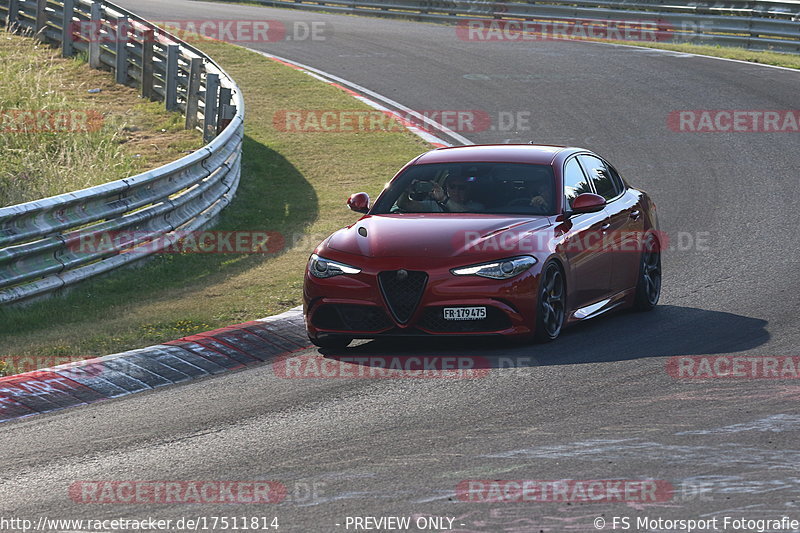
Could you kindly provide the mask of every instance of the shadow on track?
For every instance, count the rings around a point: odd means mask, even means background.
[[[525,343],[500,337],[462,338],[429,337],[385,338],[365,342],[344,350],[321,350],[323,354],[330,357],[452,356],[485,357],[491,367],[561,365],[570,364],[598,363],[657,357],[732,353],[752,350],[766,343],[771,337],[766,329],[767,321],[735,314],[680,306],[664,305],[648,313],[621,312],[567,328],[555,342],[544,344]]]

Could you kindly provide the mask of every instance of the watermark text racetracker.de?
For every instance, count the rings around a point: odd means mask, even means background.
[[[274,254],[284,250],[286,242],[283,235],[278,232],[262,230],[216,231],[209,230],[191,231],[176,230],[168,233],[147,231],[95,231],[87,230],[71,235],[67,241],[67,247],[70,251],[81,254],[141,253],[146,254],[158,253],[167,254],[171,253],[230,254]]]
[[[443,128],[454,132],[468,134],[488,131],[509,132],[531,131],[531,111],[503,110],[491,113],[480,109],[448,109],[422,110],[407,112],[394,112],[378,110],[348,109],[288,109],[276,111],[273,117],[273,126],[276,130],[289,133],[354,133],[401,132],[413,127],[433,134]]]
[[[79,355],[0,355],[0,376],[30,372],[45,368],[51,368],[55,367],[68,368],[79,372],[83,370],[83,374],[89,376],[99,371],[94,367],[88,367],[81,369],[81,363],[87,358]],[[4,392],[1,386],[0,388],[0,393]],[[36,388],[34,381],[34,389]]]
[[[583,480],[566,479],[560,480],[532,480],[465,480],[459,483],[456,489],[457,498],[461,501],[476,503],[526,503],[561,502],[606,503],[618,502],[633,503],[645,503],[666,502],[672,500],[675,489],[668,481],[658,480],[605,479]]]
[[[0,134],[51,133],[87,133],[100,130],[104,122],[104,116],[99,112],[92,110],[54,110],[42,109],[36,110],[8,109],[0,109]]]
[[[608,40],[642,42],[656,42],[673,38],[676,34],[672,32],[673,25],[664,19],[652,20],[638,20],[581,19],[571,19],[540,21],[473,19],[461,21],[456,25],[456,33],[459,39],[466,42],[516,42],[577,40]]]
[[[84,504],[104,504],[111,503],[134,504],[191,503],[208,504],[279,504],[287,497],[287,487],[278,481],[132,481],[77,481],[70,485],[68,492],[73,502]]]
[[[640,253],[645,251],[649,238],[654,238],[657,251],[694,251],[705,252],[710,250],[711,240],[711,233],[707,231],[695,232],[680,231],[673,234],[656,230],[597,230],[568,231],[562,234],[551,235],[543,232],[515,231],[507,231],[486,235],[482,232],[474,231],[463,231],[455,234],[453,244],[457,247],[468,251],[518,253],[522,254],[542,252],[550,252],[557,249],[567,253],[604,253],[608,252],[629,253]]]
[[[333,30],[330,22],[320,21],[298,21],[284,22],[276,20],[226,19],[183,19],[155,21],[155,25],[163,27],[166,31],[184,41],[213,40],[235,43],[312,42],[325,42],[332,36]],[[72,22],[71,31],[72,39],[77,42],[97,42],[110,45],[120,42],[130,43],[139,42],[168,42],[155,34],[150,28],[133,21],[112,29],[105,22],[83,21]]]
[[[285,379],[333,379],[337,378],[352,379],[472,379],[486,377],[489,373],[493,364],[488,358],[477,356],[374,356],[370,355],[358,356],[332,356],[322,357],[316,354],[285,357],[275,362],[272,367],[276,376]]]
[[[725,109],[721,110],[674,110],[667,115],[667,126],[671,131],[680,133],[800,133],[800,110],[795,109],[773,110]]]
[[[667,359],[666,370],[671,377],[678,379],[698,380],[707,379],[773,379],[777,380],[800,379],[800,356],[737,356],[722,355],[718,356],[674,356]]]
[[[127,480],[82,480],[69,484],[68,495],[73,502],[81,504],[119,504],[142,505],[167,504],[277,504],[285,503],[306,504],[318,503],[327,498],[326,482],[314,480],[287,483],[271,480],[253,480],[241,481],[219,480],[159,480],[155,481]]]

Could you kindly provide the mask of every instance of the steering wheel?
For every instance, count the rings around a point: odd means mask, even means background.
[[[508,203],[509,208],[510,207],[514,207],[525,206],[530,207],[530,199],[524,198],[517,198]]]

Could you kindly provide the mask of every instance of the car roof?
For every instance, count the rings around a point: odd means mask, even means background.
[[[554,145],[518,144],[489,144],[485,145],[471,145],[442,148],[425,153],[416,160],[413,164],[476,162],[495,162],[541,164],[549,165],[560,152],[567,151],[585,151],[581,149]]]

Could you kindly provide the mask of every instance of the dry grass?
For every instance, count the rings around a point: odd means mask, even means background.
[[[165,112],[160,104],[142,100],[135,89],[115,84],[110,72],[89,69],[83,59],[62,59],[58,51],[38,43],[32,39],[0,31],[0,112],[7,117],[15,115],[18,111],[53,112],[89,112],[98,116],[99,129],[41,132],[34,123],[19,129],[19,123],[0,122],[0,207],[11,205],[80,189],[126,177],[167,163],[202,145],[200,132],[183,130],[183,120],[180,114]],[[100,89],[100,93],[88,93],[92,89]]]

